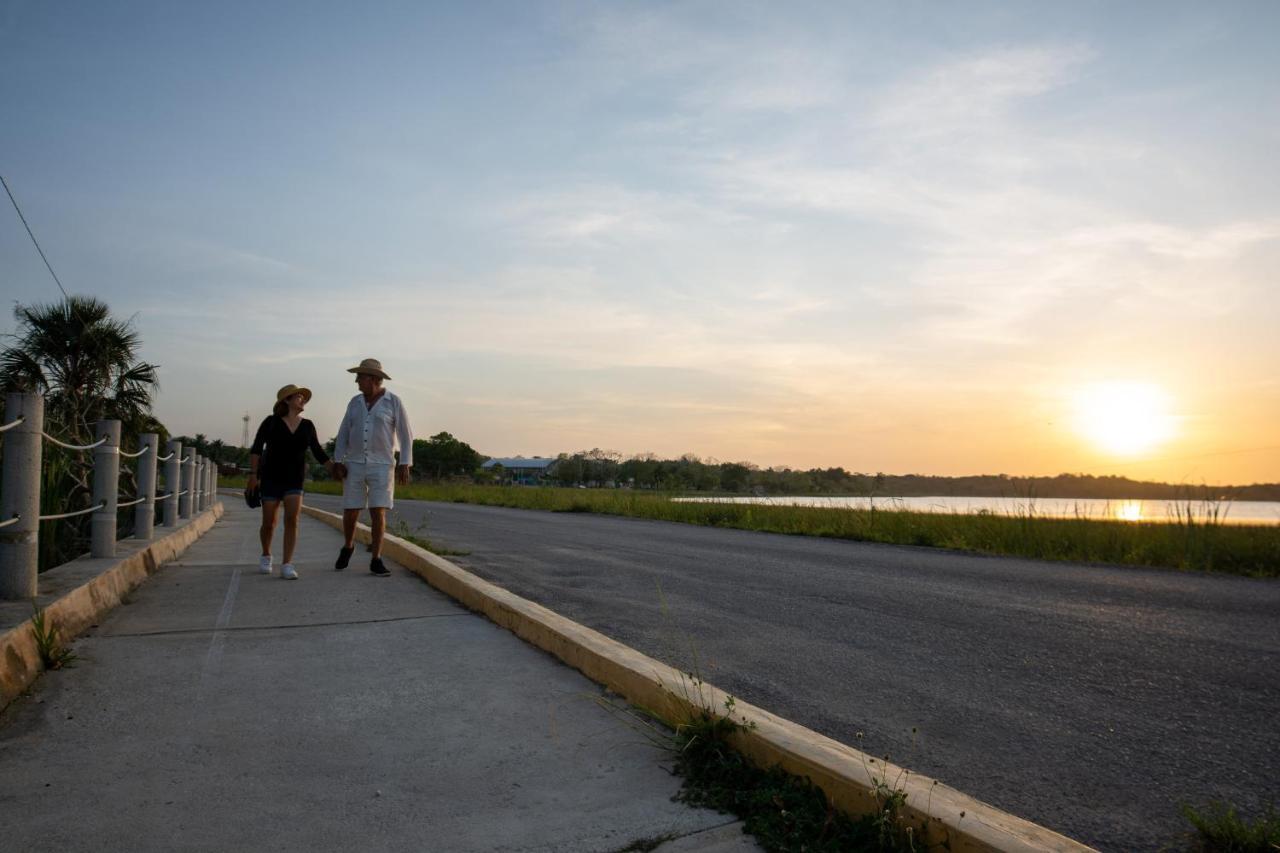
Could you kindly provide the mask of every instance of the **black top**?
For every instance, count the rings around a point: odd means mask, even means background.
[[[260,455],[258,479],[285,488],[301,488],[306,473],[305,454],[309,448],[317,461],[324,463],[330,459],[318,441],[314,425],[310,420],[302,418],[296,430],[291,432],[283,419],[273,414],[265,419],[260,426],[250,450],[251,455]]]

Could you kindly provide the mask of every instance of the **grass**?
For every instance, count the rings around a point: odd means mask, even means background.
[[[411,528],[403,519],[397,519],[388,525],[387,532],[440,556],[468,556],[471,551],[452,549],[435,543],[431,540],[421,535],[425,528],[425,522]]]
[[[941,548],[975,553],[1054,560],[1168,568],[1259,577],[1280,577],[1280,526],[1225,524],[1220,516],[1201,512],[1198,502],[1186,501],[1170,522],[1142,523],[1083,518],[1047,518],[1030,511],[1020,514],[946,514],[887,509],[826,508],[734,503],[677,502],[669,495],[642,491],[417,483],[396,489],[401,498],[565,512],[586,512],[793,535],[817,536],[868,542]],[[322,494],[340,494],[339,483],[322,481],[308,484],[309,491]]]
[[[915,829],[899,814],[907,796],[899,786],[901,778],[890,781],[882,770],[875,783],[876,810],[857,818],[837,809],[823,791],[806,778],[798,777],[780,768],[761,769],[732,747],[730,740],[737,733],[754,729],[754,723],[741,716],[735,718],[736,702],[729,696],[720,710],[712,707],[706,697],[705,684],[695,673],[685,673],[684,686],[685,705],[695,710],[682,720],[664,720],[651,711],[625,706],[601,697],[597,701],[674,758],[674,772],[681,777],[681,788],[675,799],[695,807],[708,808],[735,816],[743,821],[743,831],[751,835],[767,851],[900,851],[925,851]]]
[[[824,792],[810,781],[776,767],[765,769],[756,766],[729,745],[728,738],[749,723],[733,720],[733,700],[728,699],[723,714],[703,708],[694,719],[676,727],[676,771],[682,778],[682,788],[676,798],[691,805],[734,814],[744,821],[744,829],[767,851],[912,851],[924,848],[915,839],[915,830],[899,815],[906,793],[881,775],[875,786],[877,809],[857,818],[836,809]]]
[[[57,670],[74,665],[78,655],[62,644],[57,627],[47,622],[45,610],[33,605],[32,630],[42,664],[46,670]]]
[[[686,649],[692,668],[680,673],[679,686],[673,689],[668,715],[626,704],[610,695],[596,695],[591,698],[654,746],[671,756],[682,786],[675,800],[734,815],[743,821],[743,829],[767,851],[918,851],[928,849],[918,841],[919,828],[910,825],[900,813],[907,796],[901,785],[907,772],[890,781],[886,765],[866,768],[874,783],[875,810],[856,818],[836,808],[824,792],[807,778],[799,777],[776,766],[768,769],[758,767],[732,746],[733,737],[756,730],[756,724],[738,711],[734,697],[714,691],[702,678],[701,659],[693,639],[669,621],[666,626]],[[660,609],[669,620],[669,609],[659,586]]]
[[[1275,853],[1280,850],[1280,815],[1273,806],[1255,820],[1250,821],[1240,817],[1233,806],[1214,800],[1201,812],[1188,805],[1181,806],[1183,814],[1196,830],[1196,845],[1193,849],[1207,853]]]

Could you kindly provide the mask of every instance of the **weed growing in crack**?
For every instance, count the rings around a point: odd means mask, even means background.
[[[73,666],[78,658],[74,651],[62,644],[57,627],[48,622],[45,611],[33,604],[32,631],[43,666],[47,670],[55,670]]]

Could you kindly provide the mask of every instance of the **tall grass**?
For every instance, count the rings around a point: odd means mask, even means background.
[[[1267,577],[1280,577],[1280,527],[1224,524],[1221,517],[1189,503],[1169,522],[1142,523],[1085,518],[1051,518],[1039,516],[1031,509],[1014,514],[961,514],[912,512],[899,509],[803,507],[759,504],[673,501],[672,495],[641,491],[419,483],[396,489],[401,498],[564,512],[586,512],[782,534],[816,536],[880,543],[933,547],[996,555],[1167,568]],[[333,482],[314,482],[307,486],[314,493],[339,494],[340,484]]]

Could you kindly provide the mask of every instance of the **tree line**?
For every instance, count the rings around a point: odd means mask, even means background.
[[[882,496],[903,497],[946,496],[1096,499],[1183,499],[1189,496],[1242,500],[1280,501],[1280,484],[1257,484],[1245,486],[1212,486],[1141,481],[1123,477],[1065,473],[1054,476],[1019,477],[1003,474],[950,477],[928,475],[851,472],[841,467],[795,469],[788,467],[762,468],[750,462],[718,462],[687,454],[676,459],[662,459],[647,453],[624,459],[620,454],[595,449],[560,455],[548,479],[561,486],[628,487],[672,491],[689,491],[776,496]]]

